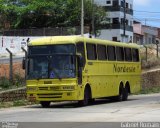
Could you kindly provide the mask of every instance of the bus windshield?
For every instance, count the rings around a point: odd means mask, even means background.
[[[29,49],[29,57],[28,57],[28,75],[27,75],[27,79],[62,79],[62,78],[75,78],[76,77],[76,71],[75,70],[76,68],[75,52],[74,52],[75,50],[72,49],[74,45],[68,45],[68,47],[72,47],[72,48],[68,48],[68,54],[67,51],[64,52],[63,50],[65,49],[64,47],[66,47],[66,50],[67,50],[67,47],[63,45],[60,46],[57,46],[57,45],[55,47],[54,46],[51,46],[52,48],[48,47],[48,50],[46,49],[46,47],[44,49],[41,46],[40,49],[38,50],[37,46],[36,48],[34,47],[34,50],[32,49],[32,47]],[[42,52],[46,51],[47,52],[42,54]],[[43,51],[39,51],[39,50],[43,50]],[[63,47],[64,49],[62,50]],[[56,50],[57,52],[54,51]],[[58,48],[59,48],[59,51]]]

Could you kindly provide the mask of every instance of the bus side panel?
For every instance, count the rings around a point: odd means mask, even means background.
[[[122,63],[114,62],[103,62],[89,61],[87,66],[86,67],[86,72],[84,73],[87,79],[85,80],[90,84],[92,91],[92,98],[96,98],[113,96],[117,96],[119,93],[119,87],[121,82],[122,82],[124,87],[127,82],[129,82],[129,84],[131,92],[132,93],[138,92],[140,89],[140,75],[141,71],[140,64],[138,63],[131,63],[125,62],[127,63],[121,62]]]

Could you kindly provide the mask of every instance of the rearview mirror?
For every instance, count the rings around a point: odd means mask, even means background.
[[[81,55],[77,55],[77,59],[78,65],[79,67],[83,67],[83,57]]]

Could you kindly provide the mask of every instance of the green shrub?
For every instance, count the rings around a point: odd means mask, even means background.
[[[23,79],[19,74],[14,74],[14,85],[17,87],[24,85],[25,81],[24,77]]]
[[[9,88],[11,85],[10,81],[8,81],[10,80],[5,77],[1,77],[0,80],[0,87],[5,88]]]
[[[143,94],[149,94],[156,93],[160,93],[160,87],[152,87],[148,88],[142,89],[140,93]]]

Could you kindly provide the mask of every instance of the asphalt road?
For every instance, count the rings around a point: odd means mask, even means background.
[[[106,100],[97,100],[96,99],[95,104],[89,106],[83,107],[78,107],[76,103],[53,103],[50,108],[43,108],[39,105],[28,106],[22,107],[9,108],[5,109],[0,109],[0,122],[6,121],[9,122],[126,122],[131,121],[146,122],[150,121],[155,122],[160,122],[160,94],[152,94],[150,95],[138,95],[130,96],[128,101],[122,102],[113,102]]]

